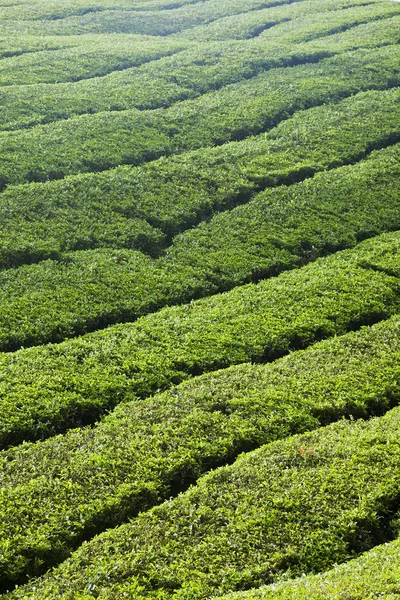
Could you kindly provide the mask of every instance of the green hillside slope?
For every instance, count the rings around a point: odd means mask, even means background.
[[[26,438],[35,439],[83,423],[91,422],[103,412],[126,398],[128,393],[141,398],[200,373],[247,361],[268,361],[317,341],[385,318],[398,312],[400,305],[398,268],[399,232],[372,240],[350,251],[345,251],[269,280],[236,288],[229,292],[178,307],[165,308],[132,324],[119,325],[56,345],[43,346],[0,355],[0,445],[16,444]],[[379,268],[380,262],[393,268]]]
[[[250,40],[201,44],[202,61],[198,61],[199,45],[180,40],[124,35],[117,45],[112,35],[71,37],[71,49],[26,54],[22,60],[20,55],[0,62],[0,82],[5,88],[0,90],[0,98],[3,106],[0,123],[2,130],[14,129],[71,117],[76,114],[94,113],[107,110],[118,111],[134,108],[143,110],[167,107],[178,101],[196,97],[227,85],[249,79],[271,69],[315,62],[327,57],[361,48],[377,47],[398,43],[399,15],[392,17],[393,9],[383,12],[381,7],[364,8],[364,20],[360,14],[360,9],[353,10],[355,23],[348,29],[329,35],[323,35],[327,21],[325,12],[321,13],[321,22],[314,23],[312,27],[315,37],[310,37],[310,17],[294,33],[292,29],[272,40],[259,37]],[[349,20],[348,11],[335,11],[329,12],[329,22],[335,24],[339,31]],[[102,69],[113,67],[114,61],[118,60],[111,74],[101,78]],[[129,64],[124,52],[134,64],[147,63],[139,68],[128,68]],[[302,1],[298,6],[309,5],[309,10],[315,10],[314,2]],[[266,85],[274,84],[274,73],[266,79]],[[291,73],[277,72],[276,77],[286,75],[290,81]],[[67,77],[78,83],[70,84],[62,83]],[[132,56],[131,48],[133,44],[138,56]],[[118,56],[110,60],[109,55],[111,51]],[[349,57],[341,55],[341,65]],[[51,85],[31,85],[48,81]],[[158,60],[164,54],[174,56]]]
[[[398,444],[400,383],[400,3],[389,0],[15,0],[0,0],[0,596],[6,600],[87,600],[303,598],[334,600],[399,597],[400,456]]]
[[[400,212],[399,144],[370,155],[368,159],[353,166],[334,169],[299,184],[266,191],[244,205],[216,216],[211,220],[176,237],[161,257],[154,261],[141,252],[113,247],[99,250],[77,251],[58,255],[56,259],[43,261],[38,264],[0,272],[0,300],[2,307],[0,322],[0,348],[5,350],[52,341],[57,341],[120,321],[130,321],[169,304],[177,304],[189,301],[193,298],[223,291],[247,282],[259,280],[302,265],[320,256],[354,245],[360,240],[386,230],[396,229]],[[111,225],[96,224],[96,230],[102,236],[113,235],[116,224],[112,212],[101,210],[101,218],[108,218]],[[62,228],[61,213],[66,225],[70,224],[71,211],[59,209],[48,224],[55,223],[54,239]],[[81,234],[88,236],[94,225],[89,211],[80,227]],[[44,228],[38,218],[40,211],[36,210],[35,230]],[[15,232],[17,217],[8,222],[9,231]],[[348,144],[349,152],[355,152],[350,134]],[[20,226],[20,236],[27,242],[26,232]],[[338,141],[343,152],[345,140],[340,135]],[[370,127],[367,135],[371,140],[372,132]],[[31,203],[30,215],[35,208]]]
[[[60,181],[9,187],[0,195],[1,266],[10,267],[51,257],[59,258],[62,251],[103,247],[132,247],[156,255],[160,253],[160,246],[167,246],[173,236],[220,211],[245,202],[256,192],[269,187],[296,182],[311,176],[316,172],[355,162],[365,157],[372,149],[388,145],[399,139],[398,89],[385,92],[370,91],[342,101],[334,106],[328,105],[300,112],[269,132],[240,142],[161,159],[136,168],[120,167],[100,174],[80,175]]]
[[[223,88],[198,100],[189,100],[165,110],[142,111],[134,110],[100,113],[75,117],[67,120],[34,127],[28,131],[0,132],[0,153],[3,158],[0,173],[0,179],[4,184],[57,179],[79,172],[100,171],[121,164],[139,164],[165,154],[180,153],[186,150],[222,144],[266,131],[296,111],[311,106],[322,104],[332,96],[334,100],[368,88],[386,88],[398,85],[398,55],[397,47],[388,52],[386,47],[382,50],[381,69],[376,70],[369,67],[371,57],[368,58],[366,73],[361,67],[358,82],[355,68],[351,78],[345,76],[343,83],[339,74],[341,66],[313,71],[314,77],[302,77],[291,86],[285,81],[279,94],[275,85],[270,91],[261,76],[233,87]],[[296,73],[307,67],[293,67]],[[385,70],[385,56],[389,64]],[[260,98],[255,103],[254,96]]]
[[[397,407],[379,419],[348,423],[344,421],[317,431],[270,444],[239,458],[232,466],[224,467],[204,477],[189,491],[139,516],[130,523],[103,534],[84,545],[67,561],[47,577],[12,594],[9,598],[52,598],[56,597],[95,598],[201,598],[235,589],[255,587],[285,574],[292,577],[314,570],[323,570],[396,535],[398,531],[398,512],[400,492],[398,431],[400,412]]]
[[[247,364],[201,376],[146,401],[124,403],[93,429],[77,429],[43,442],[23,445],[3,453],[0,464],[2,487],[0,498],[0,519],[1,577],[11,583],[27,573],[33,574],[66,557],[82,538],[119,523],[185,488],[203,472],[233,459],[240,452],[295,433],[305,431],[349,415],[357,417],[383,413],[399,401],[400,355],[400,320],[397,316],[380,324],[324,342],[264,366]]]
[[[0,17],[4,31],[8,33],[14,33],[22,30],[29,34],[71,35],[89,33],[125,33],[148,34],[155,36],[165,36],[191,29],[199,25],[211,23],[228,16],[241,14],[259,9],[289,4],[300,0],[238,0],[234,2],[227,0],[185,2],[172,2],[167,6],[157,0],[152,5],[145,0],[141,3],[116,3],[109,0],[103,4],[82,2],[82,6],[77,6],[74,2],[69,4],[63,3],[62,8],[57,4],[37,3],[37,11],[32,10],[29,5],[13,5],[3,8]],[[352,0],[343,4],[365,5],[365,0]],[[370,2],[380,4],[379,0]]]

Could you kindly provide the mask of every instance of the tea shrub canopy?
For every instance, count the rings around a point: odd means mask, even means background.
[[[3,0],[0,11],[0,596],[11,600],[212,599],[356,599],[400,597],[399,549],[400,247],[400,52],[400,5],[390,0],[53,0]]]

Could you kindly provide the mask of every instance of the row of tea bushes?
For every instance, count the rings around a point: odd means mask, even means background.
[[[309,40],[310,26],[308,21],[296,28],[296,43],[292,39],[294,34],[292,29],[278,38],[270,40],[260,37],[253,40],[203,44],[179,52],[188,42],[166,38],[146,38],[135,36],[83,36],[82,42],[69,50],[48,51],[0,61],[0,82],[7,83],[9,75],[12,82],[43,81],[65,81],[66,77],[77,79],[94,74],[85,70],[88,57],[90,68],[98,71],[110,52],[110,42],[117,61],[129,59],[134,63],[146,58],[151,61],[141,67],[114,72],[106,76],[70,83],[10,86],[0,91],[2,110],[0,122],[2,129],[16,129],[40,123],[69,118],[77,114],[122,110],[137,108],[143,110],[164,107],[252,77],[268,69],[318,61],[324,57],[362,47],[373,47],[398,43],[399,16],[382,19],[379,11],[373,20],[366,25],[353,26],[338,34]],[[346,11],[330,11],[329,21],[341,30],[349,18]],[[313,24],[314,35],[322,34],[327,22],[326,13],[321,13],[321,22]],[[364,19],[371,18],[371,8],[366,7]],[[70,58],[79,51],[81,55],[77,63]],[[134,40],[137,47],[136,53],[128,49]],[[163,54],[174,55],[160,60],[154,60]],[[362,22],[362,15],[356,14],[354,18]],[[288,85],[293,74],[287,71]],[[278,82],[284,74],[277,72]],[[301,4],[314,5],[314,2],[302,2]],[[380,61],[378,52],[373,61]],[[145,40],[148,50],[142,49]],[[302,44],[302,35],[307,41]],[[107,67],[114,64],[106,61]],[[117,37],[118,43],[111,41]],[[94,56],[95,50],[100,56]]]
[[[142,112],[131,110],[84,115],[19,131],[8,131],[0,133],[0,152],[3,158],[0,171],[0,179],[3,184],[55,179],[84,171],[104,170],[120,164],[129,163],[137,164],[165,155],[203,147],[223,144],[233,140],[239,140],[272,128],[278,123],[301,109],[336,101],[362,90],[374,88],[383,90],[398,84],[399,45],[375,50],[363,50],[346,57],[346,69],[352,67],[351,73],[343,70],[344,55],[325,60],[318,65],[302,65],[284,70],[281,74],[275,70],[195,99],[176,104],[169,108]],[[371,60],[378,61],[379,68],[371,67]],[[351,98],[350,102],[356,105],[358,100]],[[395,88],[392,98],[399,93]]]
[[[399,233],[382,235],[355,247],[268,280],[236,288],[228,292],[175,307],[169,307],[140,319],[132,324],[122,324],[55,345],[37,347],[0,355],[0,444],[4,446],[48,436],[68,428],[95,421],[100,414],[132,395],[142,398],[201,373],[248,361],[266,362],[325,338],[389,317],[399,310],[399,278],[367,265],[399,250]]]
[[[158,17],[160,21],[166,23],[176,21],[180,16],[184,19],[191,16],[195,22],[201,14],[207,22],[211,22],[226,15],[233,14],[239,15],[243,13],[269,9],[276,10],[293,10],[295,15],[302,13],[304,9],[290,6],[292,2],[287,0],[276,2],[261,2],[254,0],[248,2],[227,0],[214,0],[214,2],[207,2],[205,6],[198,0],[167,0],[157,0],[137,2],[133,3],[128,0],[95,0],[73,0],[66,2],[61,5],[55,2],[37,2],[33,5],[28,2],[22,1],[17,4],[6,4],[0,5],[0,19],[6,25],[8,20],[15,22],[19,20],[34,21],[51,21],[73,17],[83,17],[87,14],[112,10],[117,12],[124,11],[132,12],[134,18],[143,23],[146,18]],[[342,0],[341,7],[364,5],[364,0]],[[315,12],[324,10],[324,3],[320,0],[315,3]],[[385,5],[380,0],[374,1],[378,4]],[[159,35],[155,30],[152,35]],[[37,33],[43,35],[43,31]]]
[[[384,416],[367,421],[340,422],[312,432],[265,445],[256,451],[242,455],[233,465],[221,468],[203,477],[188,491],[140,515],[129,523],[107,531],[81,546],[72,556],[53,571],[12,593],[9,598],[39,599],[66,597],[86,599],[158,598],[198,599],[269,583],[282,576],[295,577],[305,573],[325,570],[393,537],[398,529],[398,500],[400,495],[398,430],[400,423],[400,408],[394,408]]]
[[[34,21],[39,20],[55,20],[64,18],[68,16],[82,16],[87,13],[98,10],[100,11],[114,9],[121,10],[125,10],[129,9],[129,3],[125,0],[119,0],[111,2],[108,0],[102,0],[94,2],[93,0],[74,0],[65,2],[61,6],[53,1],[46,3],[35,2],[33,5],[28,2],[22,1],[17,4],[9,3],[5,3],[0,6],[0,20],[4,21],[11,20],[25,19]]]
[[[0,348],[8,351],[52,341],[59,342],[67,338],[105,327],[113,323],[133,321],[142,315],[153,312],[166,305],[177,304],[215,292],[217,287],[211,285],[193,269],[178,265],[177,270],[171,264],[164,268],[147,255],[135,250],[113,249],[77,251],[63,257],[62,261],[54,260],[43,261],[36,265],[3,271],[0,275],[1,287],[0,297],[2,304],[0,323]]]
[[[76,7],[76,3],[68,4],[39,5],[36,17],[29,4],[24,7],[19,4],[0,8],[0,20],[5,34],[10,34],[21,30],[31,35],[79,35],[87,33],[128,33],[158,36],[164,36],[227,16],[258,9],[299,0],[218,0],[202,2],[182,3],[176,7],[171,7],[167,10],[157,10],[157,6],[153,8],[142,2],[142,10],[132,10],[132,3],[124,2],[125,6],[119,6],[115,2],[89,3],[85,0],[80,7]]]
[[[78,175],[64,180],[8,187],[0,196],[0,267],[5,268],[38,261],[49,257],[58,258],[62,252],[100,247],[136,248],[154,255],[166,241],[159,229],[169,238],[217,212],[245,202],[258,190],[301,180],[319,171],[358,161],[374,148],[380,148],[399,139],[399,91],[395,89],[384,92],[372,91],[358,94],[337,104],[318,107],[300,112],[268,133],[240,142],[165,158],[137,167],[121,167],[103,173]]]
[[[375,19],[384,18],[398,13],[398,9],[385,2],[376,2],[364,6],[359,2],[345,1],[339,5],[333,0],[329,0],[325,3],[304,0],[291,4],[261,9],[219,19],[213,22],[183,31],[173,37],[181,40],[186,39],[202,42],[215,40],[247,39],[261,37],[265,43],[284,41],[283,42],[297,43],[306,39],[312,39],[343,31],[345,27],[350,28],[361,23],[371,22]]]
[[[108,11],[106,6],[96,5],[97,10],[86,10],[85,14],[78,14],[56,19],[48,18],[29,20],[29,16],[34,14],[30,7],[21,11],[21,5],[4,7],[0,10],[0,20],[2,24],[2,31],[7,35],[14,35],[23,30],[25,34],[38,36],[49,35],[66,36],[88,34],[120,33],[139,34],[158,36],[171,36],[178,37],[194,30],[194,38],[203,37],[204,25],[213,24],[220,25],[223,31],[228,26],[225,17],[237,16],[240,23],[243,18],[243,14],[251,12],[264,12],[260,16],[260,23],[265,22],[265,9],[271,8],[270,20],[278,23],[280,19],[301,14],[307,14],[307,9],[287,8],[291,3],[299,3],[299,0],[217,0],[205,2],[201,1],[164,10],[151,10],[147,2],[144,10],[132,10],[132,4],[126,9],[120,10],[115,5]],[[342,0],[340,7],[358,6],[362,9],[366,0]],[[316,13],[325,10],[325,3],[321,0],[314,2]],[[375,4],[384,11],[389,6],[380,0],[373,0],[367,4]],[[54,5],[57,11],[69,9],[64,2],[61,8],[59,4]],[[245,18],[244,32],[247,23]],[[255,30],[252,35],[258,35]],[[392,7],[393,13],[397,10]],[[44,10],[48,12],[48,6]]]
[[[400,565],[400,539],[380,545],[364,554],[359,558],[351,560],[329,571],[313,576],[303,576],[295,580],[278,583],[245,592],[231,593],[223,596],[223,600],[335,600],[344,597],[354,600],[372,600],[376,598],[383,598],[387,600],[395,600],[399,597]]]
[[[76,44],[77,37],[69,36],[62,37],[56,36],[37,36],[27,35],[22,37],[20,36],[8,35],[0,39],[0,61],[15,56],[21,56],[28,53],[33,53],[43,51],[57,50],[61,48],[67,49]]]
[[[128,217],[109,206],[93,205],[85,206],[84,188],[80,198],[75,198],[71,203],[65,202],[65,196],[69,197],[74,188],[74,183],[68,182],[62,187],[63,197],[59,197],[59,203],[54,195],[57,191],[57,186],[44,190],[32,187],[16,189],[0,197],[0,212],[4,215],[9,211],[2,224],[4,228],[1,232],[0,265],[2,269],[12,268],[19,265],[35,263],[47,259],[62,260],[64,251],[84,250],[94,248],[116,248],[114,250],[135,248],[151,256],[158,256],[166,246],[166,236],[160,229],[153,227],[145,219],[134,216]],[[10,197],[28,201],[29,205],[9,206]],[[37,203],[37,212],[30,222],[29,217]],[[88,195],[94,196],[99,190],[88,190]],[[39,221],[42,214],[49,216],[47,221]],[[18,215],[24,213],[18,229]],[[30,195],[31,191],[40,193]],[[14,279],[11,272],[10,280]],[[7,226],[11,227],[6,231]]]
[[[196,4],[199,0],[137,0],[134,4],[128,0],[66,0],[61,4],[51,0],[45,3],[37,1],[33,4],[27,0],[21,0],[18,5],[4,1],[0,7],[1,20],[5,21],[10,20],[14,21],[20,18],[36,21],[55,20],[64,18],[68,16],[76,16],[83,15],[95,10],[129,10],[142,12],[144,11],[159,11],[188,7],[192,4]]]
[[[37,94],[47,87],[33,87],[32,84],[49,83],[48,89],[61,82],[73,82],[89,78],[99,78],[113,71],[128,69],[176,53],[193,45],[189,41],[148,36],[122,35],[100,35],[72,36],[59,42],[53,37],[47,39],[48,48],[39,49],[35,52],[29,51],[19,54],[16,50],[14,55],[0,60],[0,84],[1,100],[8,104],[12,100],[16,111],[24,109],[27,116],[34,107],[34,101],[31,107],[25,105],[30,99],[30,90]],[[14,85],[18,85],[19,93],[14,93]],[[9,86],[12,88],[3,90],[3,86]],[[45,104],[41,104],[41,110],[45,110]],[[33,113],[31,123],[36,121]],[[27,91],[27,96],[23,95],[23,90]],[[7,120],[11,113],[7,110]],[[16,47],[13,39],[12,48]],[[7,100],[8,93],[12,97]]]
[[[376,235],[384,231],[397,229],[399,220],[399,171],[400,144],[374,152],[368,158],[355,165],[343,167],[320,173],[302,183],[265,190],[256,196],[246,204],[214,216],[211,220],[177,236],[158,263],[190,266],[208,274],[210,279],[221,288],[226,289],[238,284],[267,277],[286,269],[297,267],[322,255],[353,246],[362,239]]]
[[[71,431],[43,442],[27,443],[0,454],[0,579],[11,584],[27,574],[33,575],[64,559],[83,538],[125,521],[130,517],[182,490],[207,470],[231,461],[242,451],[255,448],[269,442],[324,425],[345,415],[360,416],[383,413],[400,399],[400,317],[396,317],[375,326],[322,342],[267,365],[241,365],[192,379],[169,391],[144,401],[123,403],[94,428]]]
[[[135,250],[109,249],[78,251],[36,264],[0,272],[0,347],[5,351],[52,341],[58,341],[121,321],[130,321],[168,305],[178,304],[225,290],[250,281],[255,282],[285,270],[300,266],[322,255],[353,246],[360,240],[398,227],[400,209],[399,164],[400,144],[373,153],[369,159],[357,164],[318,174],[302,183],[266,190],[247,204],[216,216],[209,222],[176,237],[164,256],[155,261]],[[86,213],[80,233],[83,240],[89,239],[93,231],[104,239],[119,230],[121,221],[113,220],[113,212],[103,210],[102,216],[111,224],[90,224],[90,212]],[[136,234],[138,243],[145,232],[148,237],[156,230],[145,231],[139,220],[137,229],[128,229],[127,235]],[[52,232],[55,236],[61,230],[59,225]],[[158,247],[153,235],[154,250]],[[117,241],[125,241],[121,234]]]

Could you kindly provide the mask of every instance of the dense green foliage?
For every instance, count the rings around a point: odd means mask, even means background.
[[[385,230],[396,229],[399,219],[397,204],[399,197],[399,170],[400,144],[373,153],[369,157],[353,166],[346,166],[317,174],[301,183],[265,190],[243,205],[215,216],[209,221],[176,237],[162,259],[162,263],[179,262],[208,271],[219,284],[227,287],[244,281],[266,277],[281,270],[300,266],[322,254],[326,254],[354,245],[362,239],[376,235]]]
[[[400,3],[379,0],[0,0],[0,579],[0,595],[19,584],[9,599],[39,600],[261,598],[393,598],[400,595],[397,572],[399,524],[400,271],[399,192],[400,112]]]
[[[400,593],[399,583],[400,579],[400,540],[394,541],[377,547],[361,556],[320,575],[305,577],[279,584],[274,584],[245,592],[234,593],[223,596],[223,600],[336,600],[344,597],[350,600],[374,600],[379,597],[388,600],[397,600]]]
[[[383,412],[399,400],[400,354],[400,318],[396,317],[377,325],[324,342],[264,366],[245,364],[192,379],[171,390],[146,401],[123,403],[93,429],[78,429],[36,444],[25,444],[0,455],[2,490],[0,496],[0,578],[10,582],[27,572],[32,574],[65,557],[84,535],[122,522],[134,514],[184,488],[202,473],[232,459],[240,452],[292,434],[314,428],[345,415],[364,416]]]
[[[24,84],[24,89],[33,91],[40,105],[43,119],[43,112],[47,112],[47,107],[40,96],[41,88],[30,84],[43,82],[56,83],[63,81],[76,81],[88,78],[98,78],[105,74],[138,66],[149,61],[155,61],[163,56],[173,54],[191,46],[189,42],[144,36],[87,35],[71,37],[62,43],[53,38],[49,38],[45,49],[34,52],[28,52],[8,57],[0,61],[0,86],[8,86],[1,93],[2,104],[13,104],[4,116],[9,128],[13,123],[16,115],[20,111],[29,116],[28,124],[33,121],[34,103],[30,94],[24,97],[21,89],[15,90],[15,84]],[[57,96],[53,96],[52,101],[58,102]],[[55,86],[49,86],[51,90]]]
[[[393,46],[377,51],[380,57],[379,68],[371,68],[371,51],[361,51],[360,65],[356,58],[354,68],[350,75],[343,73],[343,64],[337,64],[337,59],[327,59],[320,70],[303,65],[286,70],[294,79],[292,83],[284,78],[282,84],[268,86],[268,79],[273,71],[205,95],[196,100],[188,100],[164,110],[143,111],[131,110],[83,115],[66,120],[34,127],[29,130],[2,132],[0,136],[0,153],[4,159],[0,171],[0,180],[6,183],[52,179],[83,171],[104,170],[118,164],[129,163],[137,164],[164,154],[178,153],[185,150],[225,143],[265,131],[297,110],[349,95],[360,89],[385,88],[398,85],[399,46]]]
[[[265,134],[236,143],[158,160],[136,168],[122,167],[100,174],[80,175],[61,181],[10,187],[0,195],[1,266],[6,267],[56,256],[63,251],[99,247],[133,247],[153,253],[163,239],[159,227],[168,238],[197,223],[215,211],[232,207],[245,201],[256,191],[284,183],[289,184],[310,176],[317,171],[355,162],[366,155],[372,148],[384,146],[399,139],[399,93],[397,89],[386,92],[370,92],[358,94],[335,105],[328,105],[302,111]]]
[[[400,409],[396,408],[378,419],[348,423],[343,421],[311,433],[290,437],[243,455],[231,466],[221,468],[200,479],[196,486],[180,496],[142,514],[130,523],[104,533],[85,544],[54,572],[13,594],[11,598],[50,598],[61,597],[115,599],[128,597],[141,598],[205,598],[213,592],[220,593],[270,582],[282,574],[293,576],[314,570],[322,570],[395,535],[398,525],[396,520],[400,490],[400,454],[398,440]]]
[[[1,109],[0,124],[2,129],[14,129],[70,117],[76,114],[93,113],[110,110],[119,111],[131,108],[152,109],[169,106],[175,102],[195,97],[230,84],[251,78],[269,69],[319,61],[325,57],[364,47],[376,47],[398,43],[399,37],[399,16],[375,20],[334,35],[318,37],[317,33],[326,28],[326,13],[317,13],[321,20],[313,25],[317,37],[311,39],[309,18],[303,25],[303,43],[299,27],[295,29],[296,43],[291,40],[294,34],[292,29],[275,39],[259,37],[252,40],[206,44],[201,45],[202,60],[198,58],[199,50],[198,46],[183,52],[178,50],[188,46],[188,42],[171,40],[123,36],[118,45],[113,42],[115,36],[83,36],[85,53],[76,40],[79,36],[68,38],[73,48],[43,53],[33,53],[0,62],[0,80],[2,84],[53,81],[51,85],[13,85],[0,90]],[[141,67],[116,71],[105,77],[97,77],[71,84],[57,83],[69,77],[75,80],[94,76],[93,69],[100,70],[111,47],[114,53],[128,52],[134,40],[139,58],[129,53],[130,60],[138,62],[153,59],[165,52],[174,56],[158,60],[153,60]],[[296,74],[290,71],[273,73],[266,78],[266,85],[282,85],[282,77],[288,77],[287,85],[291,85]],[[338,28],[349,20],[348,11],[336,11],[329,14],[329,22],[334,22]],[[342,68],[346,62],[357,58],[347,54],[337,58],[336,64]],[[305,71],[298,71],[296,76],[305,78],[313,70],[310,64]],[[298,6],[309,5],[309,10],[315,10],[315,2],[302,1]],[[87,58],[89,48],[97,51],[98,56]],[[374,14],[382,16],[382,8],[373,6]],[[371,6],[365,8],[365,19],[371,16]],[[60,58],[68,59],[69,71]],[[362,21],[358,8],[354,18]],[[70,61],[79,52],[79,60]],[[117,60],[122,61],[119,53]]]
[[[115,248],[68,253],[35,265],[0,272],[0,301],[2,308],[0,320],[0,347],[6,350],[51,341],[57,341],[119,321],[132,320],[169,304],[175,304],[228,289],[240,284],[277,274],[281,271],[300,266],[321,255],[355,245],[360,240],[397,227],[400,213],[400,177],[399,162],[400,144],[372,154],[366,161],[319,174],[303,183],[265,191],[244,205],[215,216],[211,221],[178,236],[160,259],[153,260],[138,251],[117,249],[113,234],[118,221],[102,208],[100,215],[111,223],[102,230],[99,222],[94,230]],[[79,231],[83,238],[96,226],[89,223],[92,212],[87,210]],[[59,235],[62,224],[59,211],[54,214],[54,236]],[[31,196],[30,214],[36,209],[36,219],[44,215],[33,205]],[[9,230],[15,236],[17,216],[12,223],[8,222]],[[71,213],[64,212],[64,225],[71,225]],[[349,135],[348,152],[354,152],[352,139]],[[4,194],[3,211],[9,198]],[[29,238],[21,228],[21,237],[25,234],[25,244]],[[42,220],[35,225],[43,229]],[[22,204],[16,207],[19,212],[24,208]]]
[[[379,261],[380,257],[397,253],[399,245],[399,233],[374,238],[353,250],[342,252],[260,283],[236,288],[229,292],[176,307],[166,308],[130,324],[120,325],[60,344],[21,350],[12,354],[0,354],[0,445],[19,443],[23,439],[47,436],[57,431],[92,420],[105,410],[123,400],[128,393],[143,397],[194,375],[246,361],[266,361],[281,356],[291,350],[304,347],[318,340],[388,317],[399,310],[399,278],[368,266],[368,262]]]
[[[181,40],[188,39],[200,42],[209,41],[256,38],[260,37],[262,42],[277,48],[284,44],[296,44],[305,40],[316,41],[317,45],[322,45],[320,38],[338,33],[342,33],[362,23],[367,23],[371,25],[374,19],[384,19],[393,14],[398,15],[398,10],[394,7],[387,3],[376,3],[364,4],[359,1],[348,0],[340,2],[340,8],[335,0],[328,0],[321,2],[303,0],[298,2],[261,9],[222,18],[207,24],[186,30],[175,37]],[[374,42],[374,35],[359,40],[360,44],[370,44]],[[333,38],[326,40],[330,44]]]
[[[64,1],[62,5],[56,4],[39,3],[37,12],[31,10],[29,3],[25,10],[21,10],[21,4],[2,8],[0,18],[4,32],[8,34],[14,34],[22,30],[28,34],[71,35],[89,33],[126,33],[147,34],[155,36],[165,36],[180,32],[230,16],[281,5],[289,4],[300,0],[235,0],[235,2],[224,0],[184,2],[172,2],[166,11],[161,3],[156,1],[153,6],[144,0],[141,5],[128,2],[118,3],[109,1],[104,3],[92,3],[85,0],[81,9],[75,1],[69,6]],[[344,5],[364,5],[366,0],[344,0]],[[381,1],[375,0],[378,5]]]

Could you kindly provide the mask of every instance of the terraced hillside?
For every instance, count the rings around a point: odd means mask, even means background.
[[[356,599],[400,597],[400,2],[379,0],[0,0],[0,597],[9,600],[145,600]]]

